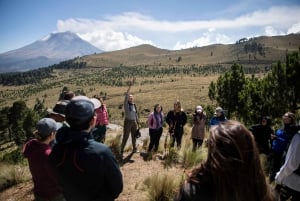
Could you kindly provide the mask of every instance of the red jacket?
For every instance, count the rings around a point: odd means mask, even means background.
[[[53,198],[62,194],[62,190],[58,183],[54,170],[49,163],[48,158],[51,152],[51,148],[49,145],[41,143],[37,139],[32,139],[25,144],[23,150],[23,155],[28,159],[30,171],[31,172],[34,185],[34,194],[42,198],[48,199]]]

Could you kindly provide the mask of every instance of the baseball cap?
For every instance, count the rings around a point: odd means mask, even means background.
[[[42,119],[38,121],[37,126],[36,124],[37,134],[41,137],[45,137],[49,136],[52,132],[56,132],[60,127],[58,123],[53,119],[49,118],[42,118]]]
[[[68,100],[61,100],[63,101],[58,101],[55,105],[53,109],[52,108],[48,108],[47,111],[47,112],[51,114],[55,114],[59,115],[63,117],[65,117],[65,109],[67,105],[70,101]]]
[[[221,107],[217,107],[215,111],[218,112],[223,112],[223,109]]]
[[[67,105],[65,110],[66,120],[70,125],[72,127],[85,123],[87,123],[94,115],[94,110],[95,106],[94,104],[88,97],[84,96],[77,96],[73,97],[68,105]]]

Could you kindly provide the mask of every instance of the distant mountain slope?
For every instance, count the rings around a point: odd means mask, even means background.
[[[212,45],[179,50],[169,50],[161,49],[148,45],[141,45],[139,46],[121,50],[90,55],[75,59],[78,61],[86,62],[88,67],[105,67],[128,66],[137,66],[144,65],[151,66],[190,65],[230,64],[234,62],[244,65],[254,65],[258,64],[269,65],[274,63],[280,60],[284,60],[287,51],[295,51],[299,50],[300,44],[300,34],[291,34],[289,35],[268,37],[264,36],[248,39],[241,40],[235,44],[231,44],[227,45],[219,44]]]
[[[4,72],[23,71],[34,69],[41,67],[46,67],[50,65],[58,63],[62,61],[74,58],[74,57],[88,55],[103,52],[89,43],[83,40],[75,34],[71,32],[62,32],[60,33],[53,33],[43,39],[37,41],[31,44],[18,49],[7,52],[0,55],[0,72]]]

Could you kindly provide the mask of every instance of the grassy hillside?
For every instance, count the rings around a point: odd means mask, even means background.
[[[215,81],[219,75],[215,73],[197,71],[211,65],[215,68],[230,66],[235,62],[249,68],[270,66],[280,60],[284,62],[285,56],[287,51],[291,51],[298,50],[300,43],[300,34],[291,34],[293,35],[270,37],[260,37],[230,45],[223,45],[219,44],[198,48],[193,48],[175,51],[161,49],[148,45],[143,45],[127,49],[99,54],[91,55],[75,59],[78,61],[83,61],[87,63],[87,67],[83,69],[55,69],[52,74],[51,78],[44,79],[37,84],[32,85],[14,86],[0,86],[0,99],[1,107],[7,106],[11,106],[14,101],[19,100],[24,100],[29,107],[33,107],[37,98],[45,101],[45,107],[53,107],[56,102],[63,87],[67,87],[72,90],[78,93],[84,92],[88,96],[99,94],[106,97],[106,102],[110,111],[112,121],[116,123],[121,123],[123,118],[122,113],[123,94],[127,89],[127,82],[137,76],[137,82],[132,88],[139,110],[145,118],[155,103],[161,103],[166,111],[172,108],[173,103],[176,99],[180,99],[185,110],[192,112],[196,105],[211,105],[216,106],[208,99],[208,87],[211,81]],[[262,44],[264,53],[263,56],[256,51],[245,52],[245,46],[255,44]],[[196,71],[186,72],[192,66],[196,66]]]
[[[300,34],[292,34],[285,36],[263,37],[252,38],[246,41],[235,44],[224,45],[218,44],[202,47],[198,47],[174,51],[161,49],[148,45],[143,45],[122,50],[87,56],[78,59],[78,61],[82,61],[87,62],[87,65],[93,67],[104,67],[127,66],[141,66],[145,65],[150,66],[189,65],[197,65],[218,64],[216,63],[224,64],[236,62],[246,65],[262,64],[269,65],[279,60],[283,60],[287,51],[294,51],[299,49],[300,45]],[[245,45],[255,43],[263,45],[264,54],[260,55],[257,51],[245,52]]]

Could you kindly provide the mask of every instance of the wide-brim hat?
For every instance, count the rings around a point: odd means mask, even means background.
[[[100,107],[101,105],[101,101],[100,103],[99,99],[95,98],[91,98],[90,101],[93,102],[94,106],[94,109],[96,109]]]
[[[59,115],[63,117],[65,117],[65,109],[67,105],[70,101],[68,100],[61,100],[63,101],[58,101],[53,108],[48,108],[47,111],[48,113],[53,114]]]

